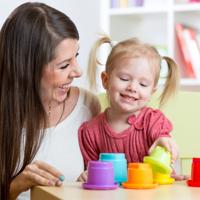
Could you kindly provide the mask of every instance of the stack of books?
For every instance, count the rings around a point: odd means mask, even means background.
[[[180,23],[177,23],[175,26],[176,31],[176,35],[178,47],[177,52],[179,56],[180,66],[181,68],[182,76],[188,78],[200,79],[200,32],[196,29],[192,27],[187,26]]]
[[[143,6],[144,0],[112,0],[110,1],[111,3],[110,7],[113,8],[125,8],[132,7]]]

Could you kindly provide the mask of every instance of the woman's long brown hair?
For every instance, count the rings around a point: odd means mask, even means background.
[[[12,179],[20,173],[33,159],[40,145],[46,124],[46,115],[40,97],[40,85],[43,67],[54,58],[54,52],[57,45],[64,39],[68,38],[79,39],[79,35],[75,25],[65,14],[53,8],[41,3],[25,3],[14,10],[5,22],[0,32],[0,176],[1,182],[0,195],[0,199],[4,200],[8,199],[10,186]]]

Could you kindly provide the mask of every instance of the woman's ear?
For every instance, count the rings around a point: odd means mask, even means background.
[[[104,70],[101,74],[102,84],[105,90],[109,89],[108,88],[108,75]]]

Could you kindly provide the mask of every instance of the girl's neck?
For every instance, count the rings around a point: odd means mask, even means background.
[[[130,127],[130,124],[128,123],[128,119],[130,116],[136,114],[134,113],[124,113],[114,110],[116,109],[108,108],[106,111],[106,118],[109,125],[116,133],[119,133],[125,130]]]

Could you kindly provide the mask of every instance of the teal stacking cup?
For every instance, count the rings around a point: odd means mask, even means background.
[[[101,153],[99,156],[99,160],[102,161],[107,162],[111,162],[113,163],[114,173],[114,178],[115,182],[116,182],[120,184],[127,181],[127,161],[124,153]]]

